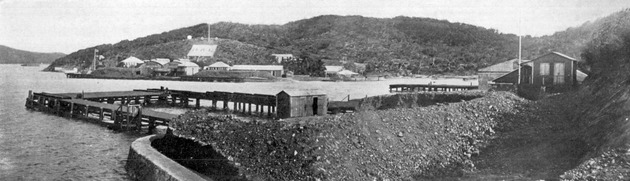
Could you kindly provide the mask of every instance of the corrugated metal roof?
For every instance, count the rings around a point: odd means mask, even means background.
[[[518,68],[516,65],[518,61],[518,59],[513,59],[493,65],[483,68],[478,70],[478,72],[510,72]],[[521,64],[529,62],[531,60],[521,60]]]
[[[557,52],[551,52],[553,53],[568,59],[575,61],[578,61],[576,59],[561,53]]]
[[[143,63],[145,62],[135,57],[131,56],[132,57],[128,57],[128,58],[123,60],[123,61],[120,62],[125,63],[127,64],[128,63],[134,64]]]
[[[187,56],[204,56],[213,57],[213,56],[215,53],[217,46],[218,45],[193,45]]]
[[[343,70],[339,72],[336,74],[345,75],[358,75],[358,73],[353,72],[349,70]]]
[[[327,73],[334,73],[339,72],[343,70],[343,66],[325,66],[326,72]]]
[[[301,96],[318,95],[326,95],[325,93],[319,90],[315,89],[299,89],[297,90],[282,90],[279,94],[283,92],[291,96]]]
[[[219,61],[219,62],[214,63],[206,67],[229,67],[231,66],[223,62]]]
[[[581,82],[585,80],[588,75],[585,73],[579,70],[577,70],[576,73],[576,77],[577,81]]]
[[[195,63],[187,61],[180,61],[179,60],[180,64],[178,64],[178,67],[200,67]]]
[[[230,69],[235,70],[273,70],[271,71],[283,70],[283,66],[281,65],[235,65]]]
[[[170,61],[169,59],[161,58],[158,58],[150,60],[153,62],[156,62],[162,65],[164,65],[170,62]]]

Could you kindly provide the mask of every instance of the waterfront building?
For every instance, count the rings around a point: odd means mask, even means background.
[[[231,71],[252,71],[265,72],[269,72],[272,76],[281,77],[284,72],[283,66],[281,65],[235,65],[230,68]]]

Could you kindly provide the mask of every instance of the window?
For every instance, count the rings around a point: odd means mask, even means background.
[[[540,75],[549,75],[549,63],[540,63]]]
[[[554,65],[554,84],[563,84],[565,79],[564,74],[564,63],[557,63],[555,64]]]

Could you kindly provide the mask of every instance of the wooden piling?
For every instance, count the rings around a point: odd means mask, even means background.
[[[102,108],[100,108],[99,115],[99,121],[101,121],[101,123],[104,119],[104,109]]]

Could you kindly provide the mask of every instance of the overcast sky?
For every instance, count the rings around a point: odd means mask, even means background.
[[[280,24],[321,15],[359,15],[368,17],[391,18],[397,16],[426,17],[470,24],[500,30],[498,32],[538,36],[549,35],[596,19],[630,7],[630,1],[626,0],[412,0],[244,0],[84,0],[0,0],[0,44],[23,50],[42,52],[55,52],[70,53],[80,49],[107,43],[115,43],[125,39],[132,39],[201,23],[213,23],[224,21],[252,24]]]

